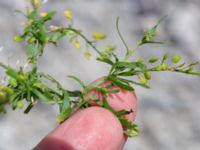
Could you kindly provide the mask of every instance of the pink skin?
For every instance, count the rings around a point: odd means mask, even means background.
[[[107,100],[109,104],[113,108],[117,111],[124,109],[128,111],[134,111],[130,114],[123,116],[130,121],[134,121],[136,116],[137,106],[137,98],[135,92],[127,91],[124,90],[117,86],[112,86],[114,87],[109,88],[109,90],[119,90],[119,92],[117,93],[110,93]],[[102,95],[100,92],[95,89],[93,89],[88,93],[91,95],[96,94],[98,98],[98,99],[103,100]],[[110,84],[112,82],[110,81],[106,81],[100,86],[106,86]],[[97,80],[93,82],[96,82],[100,79]]]
[[[115,115],[113,115],[110,111],[103,108],[96,106],[94,106],[78,111],[66,121],[46,136],[33,150],[95,150],[122,150],[126,140],[126,138],[123,133],[123,129],[120,122]],[[136,97],[134,92],[126,91],[123,90],[118,87],[114,87],[120,89],[120,92],[114,94],[110,94],[108,100],[109,103],[114,109],[119,110],[124,109],[128,110],[132,109],[134,113],[124,116],[131,121],[135,119],[137,103]]]

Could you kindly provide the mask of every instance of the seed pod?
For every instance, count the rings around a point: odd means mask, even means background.
[[[158,58],[157,57],[153,57],[149,59],[149,63],[154,63],[158,61]]]
[[[155,69],[157,71],[159,71],[163,68],[161,66],[157,66]]]
[[[161,63],[161,68],[163,71],[167,70],[167,66],[164,62],[162,65]]]
[[[144,76],[147,80],[150,80],[151,78],[151,73],[150,72],[146,72],[145,71]]]
[[[163,60],[165,60],[169,57],[169,53],[165,53],[163,57]]]
[[[178,63],[181,59],[182,58],[178,55],[176,55],[172,57],[172,62],[174,63]]]

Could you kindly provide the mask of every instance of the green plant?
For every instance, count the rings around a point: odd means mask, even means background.
[[[55,26],[53,25],[48,27],[46,23],[52,20],[56,13],[55,11],[45,12],[40,12],[41,1],[37,0],[31,0],[31,7],[26,14],[18,10],[17,12],[22,13],[25,17],[23,33],[14,37],[16,42],[26,42],[27,65],[31,66],[29,70],[27,71],[24,66],[17,70],[10,66],[0,63],[0,66],[4,68],[7,75],[9,77],[7,85],[0,85],[0,111],[5,113],[5,107],[7,104],[12,106],[13,110],[17,109],[21,109],[25,106],[24,102],[28,103],[23,113],[28,113],[36,104],[39,101],[48,104],[56,104],[59,106],[60,112],[57,118],[57,122],[61,123],[70,117],[75,112],[80,109],[92,106],[90,102],[92,100],[96,102],[100,106],[108,109],[114,113],[119,119],[124,127],[124,133],[129,136],[134,136],[138,134],[138,126],[124,118],[123,116],[132,112],[125,110],[116,111],[107,103],[108,93],[118,93],[119,89],[111,90],[108,87],[116,86],[127,91],[134,91],[133,85],[138,85],[149,89],[148,82],[151,78],[151,72],[168,71],[200,76],[200,72],[193,71],[194,66],[198,64],[198,60],[188,64],[184,62],[181,64],[181,57],[177,55],[171,57],[168,53],[164,54],[162,58],[153,57],[146,61],[142,59],[138,59],[134,61],[128,61],[130,59],[138,48],[145,44],[153,43],[158,44],[162,44],[162,42],[155,40],[158,26],[165,17],[161,18],[157,24],[150,29],[144,32],[143,36],[134,49],[130,49],[126,43],[119,29],[119,17],[116,21],[116,28],[119,36],[126,49],[125,57],[119,58],[115,53],[116,46],[111,45],[105,47],[103,51],[99,49],[95,46],[95,43],[106,38],[106,34],[102,33],[94,32],[92,40],[89,40],[80,29],[74,28],[73,21],[73,15],[71,11],[67,10],[64,13],[64,17],[69,20],[70,23],[66,26]],[[86,47],[94,50],[98,55],[96,59],[98,61],[106,64],[110,66],[110,69],[108,75],[89,85],[85,85],[80,79],[74,76],[68,76],[78,82],[82,88],[82,90],[76,90],[72,91],[64,88],[58,81],[48,74],[38,71],[38,60],[43,53],[45,46],[50,43],[56,45],[58,40],[66,36],[68,36],[76,48],[81,48],[80,39],[86,42]],[[102,93],[103,101],[99,98],[89,94],[89,91],[95,89]],[[84,54],[86,58],[90,58],[92,53],[87,49]],[[139,80],[133,81],[127,77],[137,76]],[[111,81],[107,87],[101,85],[107,81]],[[50,85],[43,79],[46,79],[53,83],[55,86]],[[169,65],[166,61],[171,59],[171,63]]]

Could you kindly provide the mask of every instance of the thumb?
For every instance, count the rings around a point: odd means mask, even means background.
[[[125,142],[125,138],[123,134],[123,129],[120,122],[116,116],[110,111],[100,107],[90,107],[83,110],[80,110],[65,122],[45,137],[33,150],[95,150],[122,150]]]

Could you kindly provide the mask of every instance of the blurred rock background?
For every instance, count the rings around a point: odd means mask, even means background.
[[[70,9],[74,12],[75,20],[75,25],[83,30],[86,35],[90,38],[93,31],[105,32],[109,35],[104,44],[115,44],[119,45],[118,53],[122,55],[125,50],[116,33],[115,24],[116,17],[120,15],[120,28],[130,47],[134,47],[137,41],[141,36],[143,29],[148,28],[155,24],[160,17],[167,14],[168,19],[159,26],[159,38],[167,42],[164,46],[156,45],[143,46],[135,55],[139,57],[148,58],[155,55],[162,56],[167,50],[172,54],[181,54],[184,60],[188,62],[200,59],[200,14],[200,0],[98,0],[49,0],[47,4],[43,7],[43,11],[52,10],[58,10],[59,12],[52,24],[58,25],[67,23],[62,15],[62,11],[66,9]],[[141,132],[139,136],[128,140],[124,150],[200,150],[200,78],[180,74],[164,73],[155,73],[153,79],[150,83],[152,88],[148,90],[135,86],[139,103],[138,115],[136,122],[141,127]],[[6,115],[0,115],[0,150],[26,150],[30,149],[35,145],[50,131],[56,127],[55,117],[58,112],[57,107],[47,106],[40,104],[31,111],[29,115],[25,115],[20,111],[11,111],[10,109]],[[62,82],[65,87],[73,89],[79,88],[76,84],[65,77],[70,74],[79,76],[83,80],[88,83],[97,78],[106,74],[108,69],[107,66],[96,62],[93,58],[89,61],[84,58],[83,54],[84,50],[75,50],[66,38],[59,42],[59,47],[48,46],[44,54],[40,60],[40,70],[47,72]],[[16,62],[19,58],[21,66],[25,61],[24,48],[24,44],[17,44],[12,41],[14,35],[19,34],[22,28],[20,23],[24,18],[20,15],[13,12],[17,9],[25,10],[27,0],[0,0],[0,45],[3,49],[0,54],[0,61],[6,63],[16,66]],[[4,76],[2,68],[0,70],[0,79]],[[106,45],[99,43],[100,48]],[[200,66],[196,68],[200,70]]]

